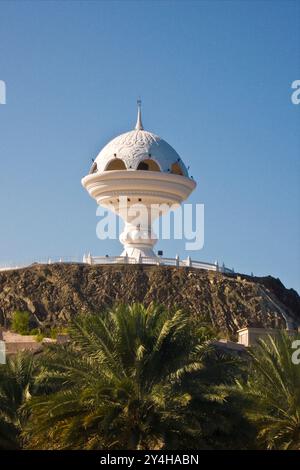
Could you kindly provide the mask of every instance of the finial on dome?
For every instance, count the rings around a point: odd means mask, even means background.
[[[141,130],[145,129],[143,127],[141,115],[141,101],[140,97],[137,101],[138,112],[137,116],[137,120],[135,128],[137,130]]]

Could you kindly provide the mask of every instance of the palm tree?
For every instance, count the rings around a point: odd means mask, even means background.
[[[244,383],[239,383],[240,390],[249,400],[247,407],[247,414],[249,418],[256,426],[258,430],[258,441],[262,447],[270,449],[295,449],[300,450],[300,365],[293,364],[292,359],[293,350],[292,343],[298,336],[290,336],[285,332],[281,332],[274,337],[270,336],[265,340],[260,340],[258,345],[250,352],[252,362],[249,373],[248,380]]]
[[[20,436],[25,418],[22,408],[23,404],[29,399],[35,386],[35,376],[37,372],[37,367],[33,356],[29,354],[20,353],[15,356],[7,359],[7,364],[0,366],[0,449],[16,449],[20,448],[21,444]]]
[[[205,440],[204,428],[209,422],[208,403],[218,419],[214,403],[220,407],[225,400],[224,396],[212,388],[206,375],[213,376],[213,362],[215,366],[215,375],[213,381],[217,387],[217,374],[226,373],[226,360],[212,361],[209,344],[201,341],[194,331],[190,317],[180,310],[170,312],[161,307],[150,305],[147,309],[138,303],[131,306],[118,306],[100,316],[81,316],[74,321],[70,329],[71,342],[67,345],[52,347],[43,360],[42,383],[51,393],[31,398],[29,405],[31,415],[24,433],[28,448],[57,449],[145,449],[210,447]],[[204,417],[204,426],[201,425],[201,409]]]

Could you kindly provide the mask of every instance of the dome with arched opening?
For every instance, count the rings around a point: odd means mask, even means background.
[[[91,169],[91,173],[116,170],[158,171],[157,172],[171,173],[188,177],[188,172],[178,153],[163,139],[151,132],[144,130],[141,119],[141,111],[139,106],[136,126],[134,130],[125,133],[118,136],[109,142],[100,152],[95,160],[95,162]]]

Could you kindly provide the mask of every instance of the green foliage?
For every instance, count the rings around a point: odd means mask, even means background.
[[[56,328],[52,328],[50,331],[50,338],[55,339],[57,338],[58,330]]]
[[[50,338],[55,339],[57,339],[57,336],[60,334],[68,334],[69,329],[66,327],[55,327],[51,328],[48,334],[50,335]]]
[[[30,330],[29,333],[29,334],[33,336],[35,335],[39,335],[40,333],[40,329],[38,328],[34,328]]]
[[[211,324],[207,323],[201,323],[197,322],[195,326],[195,334],[198,335],[200,341],[207,341],[211,340],[216,339],[220,336],[219,335],[217,331]]]
[[[20,311],[16,310],[18,311],[13,312],[12,319],[12,330],[17,333],[23,335],[28,335],[29,333],[29,329],[30,313],[26,311]]]
[[[20,353],[13,357],[8,357],[6,365],[0,365],[0,450],[17,449],[21,448],[21,431],[27,418],[26,413],[23,408],[24,403],[30,399],[31,395],[37,387],[36,379],[37,367],[33,356],[29,354]]]
[[[201,340],[192,327],[189,315],[179,310],[170,312],[161,307],[151,305],[148,309],[138,303],[131,306],[120,306],[108,311],[104,315],[79,317],[72,325],[69,332],[71,339],[70,345],[51,348],[43,363],[44,384],[53,393],[32,398],[28,405],[30,418],[24,432],[29,448],[58,449],[123,449],[204,448],[212,447],[213,433],[220,436],[224,431],[227,436],[232,435],[233,429],[230,425],[230,416],[223,412],[223,405],[228,394],[218,388],[220,376],[225,380],[227,367],[233,367],[233,359],[228,366],[225,358],[218,358],[206,341]],[[217,423],[222,415],[222,422]]]
[[[0,365],[0,449],[177,449],[238,449],[257,448],[280,449],[300,449],[300,366],[291,363],[293,338],[284,333],[260,342],[244,360],[213,348],[211,341],[217,337],[217,332],[207,324],[197,321],[181,310],[167,310],[161,306],[134,304],[118,306],[96,315],[80,315],[67,330],[71,341],[64,345],[52,344],[40,355],[19,354],[8,359],[7,365]],[[29,314],[23,312],[14,312],[15,330],[28,332]],[[53,336],[67,331],[52,329]],[[44,334],[39,330],[34,332],[41,340]]]
[[[292,363],[292,356],[293,352],[292,343],[295,339],[300,339],[299,336],[290,336],[284,331],[274,337],[269,336],[265,341],[261,340],[257,346],[250,352],[252,361],[247,381],[239,384],[242,395],[250,400],[245,408],[250,421],[254,423],[258,431],[258,441],[261,447],[271,449],[289,449],[300,450],[300,365]]]
[[[45,337],[46,336],[42,333],[40,332],[36,334],[35,337],[36,341],[38,342],[42,342]]]

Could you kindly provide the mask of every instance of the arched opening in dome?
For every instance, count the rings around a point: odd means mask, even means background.
[[[97,172],[97,163],[95,162],[93,162],[93,164],[90,169],[90,172],[88,173],[93,174]]]
[[[155,171],[159,172],[161,171],[159,166],[155,161],[150,159],[147,159],[140,162],[137,168],[137,170],[150,171]]]
[[[171,173],[183,176],[183,172],[181,167],[178,162],[174,163],[173,163],[171,167]]]
[[[126,168],[125,164],[121,159],[115,158],[109,162],[105,168],[105,171],[118,170],[126,170]]]

